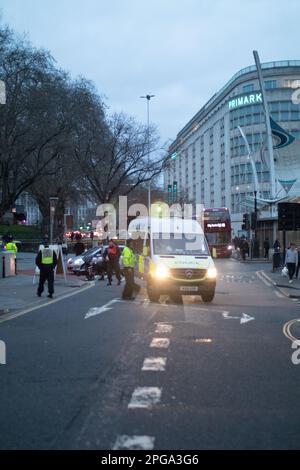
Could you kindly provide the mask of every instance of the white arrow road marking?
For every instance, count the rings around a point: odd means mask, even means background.
[[[255,319],[255,318],[248,315],[244,313],[242,313],[242,317],[240,321],[241,324],[246,323],[250,321]]]
[[[240,320],[240,324],[243,324],[255,319],[255,318],[248,315],[244,313],[242,313],[242,317],[236,316],[231,316],[230,317],[229,312],[223,312],[222,316],[226,319],[235,319]]]
[[[172,332],[173,326],[169,324],[161,323],[157,323],[157,324],[156,328],[155,333],[170,333]]]
[[[157,387],[137,387],[134,391],[132,395],[131,400],[128,405],[128,409],[144,408],[149,409],[160,402],[162,391],[162,389]]]
[[[119,302],[124,302],[120,299],[113,299],[104,305],[100,307],[94,307],[89,309],[84,318],[87,319],[89,318],[100,314],[111,309],[112,309],[113,304]]]
[[[114,445],[113,450],[152,450],[154,447],[155,438],[151,436],[141,436],[143,435],[138,436],[136,435],[132,436],[124,435],[120,435],[117,439],[115,444]]]

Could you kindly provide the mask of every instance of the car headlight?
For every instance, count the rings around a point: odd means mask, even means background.
[[[232,250],[233,249],[232,245],[230,245],[227,247],[228,250]]]
[[[80,266],[83,262],[83,260],[81,259],[77,260],[75,260],[74,263],[75,266]]]
[[[217,271],[215,267],[210,267],[207,271],[207,276],[209,279],[213,279],[217,277]]]
[[[164,265],[158,265],[156,269],[156,277],[159,279],[164,279],[168,277],[169,275],[169,269]]]

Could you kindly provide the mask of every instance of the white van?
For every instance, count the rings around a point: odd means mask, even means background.
[[[153,301],[158,301],[161,294],[167,294],[176,301],[182,295],[201,295],[203,302],[211,302],[214,297],[216,284],[217,272],[212,258],[201,226],[197,221],[192,219],[170,218],[153,218],[137,218],[130,223],[128,229],[129,235],[134,241],[134,246],[138,259],[136,267],[136,275],[140,278],[145,280],[149,299]]]

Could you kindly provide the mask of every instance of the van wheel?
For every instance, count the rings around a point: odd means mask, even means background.
[[[150,301],[153,302],[158,302],[160,297],[160,295],[158,291],[152,286],[149,284],[147,284],[147,293]]]
[[[206,292],[201,294],[202,299],[204,303],[208,303],[212,302],[213,298],[214,300],[215,291],[210,291],[212,292]]]

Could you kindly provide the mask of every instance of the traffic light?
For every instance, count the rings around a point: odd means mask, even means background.
[[[293,231],[300,229],[300,203],[278,203],[278,230]]]
[[[250,214],[247,213],[243,214],[243,217],[242,230],[244,230],[248,231],[250,228],[250,224],[249,215]]]
[[[257,226],[257,214],[256,212],[252,212],[251,215],[251,230],[256,230]]]
[[[173,202],[176,203],[177,201],[177,181],[174,181],[173,184]]]
[[[168,186],[168,204],[169,206],[172,205],[172,197],[173,199],[172,190],[172,186],[170,183]]]

